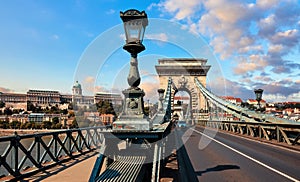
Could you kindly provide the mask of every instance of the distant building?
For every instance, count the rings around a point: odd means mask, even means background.
[[[112,124],[113,120],[114,122],[115,116],[112,114],[101,114],[98,112],[84,112],[84,117],[89,120],[93,122],[99,123],[99,122],[104,125],[107,125]]]
[[[89,120],[93,122],[99,122],[100,121],[100,117],[98,116],[100,116],[99,112],[84,112],[84,117]]]
[[[73,95],[63,94],[61,94],[61,104],[68,103],[72,103],[73,99]]]
[[[72,94],[61,94],[57,91],[49,90],[38,90],[30,89],[26,94],[12,93],[4,93],[0,92],[0,101],[5,102],[5,107],[9,107],[15,109],[22,109],[27,110],[27,102],[31,102],[32,104],[37,105],[44,107],[51,105],[57,105],[59,106],[63,104],[75,103],[79,106],[88,106],[96,103],[100,101],[100,100],[104,100],[109,101],[115,104],[122,104],[122,98],[120,94],[99,92],[92,96],[86,96],[82,95],[82,88],[80,82],[76,81],[72,88]]]
[[[102,124],[105,125],[111,125],[114,120],[115,120],[115,116],[112,114],[102,114],[98,117],[100,117],[100,122],[104,123]]]
[[[0,101],[4,102],[5,103],[5,107],[13,108],[18,109],[22,109],[26,110],[27,108],[27,96],[26,94],[12,93],[0,93]]]
[[[267,104],[266,107],[265,112],[268,113],[276,113],[277,108],[273,105],[271,105]]]
[[[94,98],[94,102],[97,103],[100,101],[108,101],[113,103],[114,104],[122,104],[122,100],[123,100],[120,94],[112,93],[111,93],[100,92],[96,93]]]
[[[29,113],[31,114],[27,115],[28,117],[27,121],[37,123],[41,123],[46,121],[51,122],[53,121],[53,118],[58,118],[60,123],[64,126],[67,124],[64,121],[68,119],[68,116],[67,115],[59,114],[54,114],[38,113]]]
[[[9,122],[16,121],[20,122],[21,123],[26,123],[28,120],[28,114],[14,114],[9,117]]]
[[[80,85],[78,81],[75,81],[77,82],[73,85],[72,90],[73,96],[81,96],[82,95],[82,91],[81,84]]]
[[[40,90],[29,90],[27,93],[27,101],[31,102],[32,103],[44,106],[49,105],[53,105],[60,104],[61,102],[61,97],[59,92],[58,91]]]
[[[31,122],[38,123],[42,123],[43,122],[45,113],[32,113],[28,115],[28,121]]]
[[[290,115],[294,113],[294,109],[290,108],[286,108],[288,109],[284,109],[282,112],[282,114],[286,115]]]
[[[221,97],[221,98],[226,100],[236,105],[240,106],[242,103],[242,99],[241,98],[237,98],[230,96],[225,96]]]
[[[248,99],[246,102],[250,105],[252,105],[256,107],[258,107],[258,103],[257,100],[253,99]],[[261,100],[260,102],[260,106],[261,108],[265,108],[266,106],[266,101],[265,100]]]
[[[77,82],[73,85],[72,90],[72,102],[80,106],[81,105],[85,105],[90,106],[88,105],[94,104],[94,97],[92,96],[83,96],[82,93],[82,88],[78,81],[75,81]]]

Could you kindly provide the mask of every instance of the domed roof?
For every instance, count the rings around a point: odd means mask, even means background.
[[[76,81],[76,82],[73,86],[73,88],[81,88],[81,83],[80,85],[78,81]]]

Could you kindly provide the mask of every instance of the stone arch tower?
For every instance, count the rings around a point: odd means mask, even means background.
[[[178,90],[182,90],[186,91],[190,94],[191,102],[191,111],[195,112],[199,112],[201,110],[206,110],[206,100],[197,88],[194,82],[194,78],[197,77],[200,82],[206,87],[206,77],[209,70],[211,66],[206,64],[208,59],[181,58],[168,58],[166,59],[158,59],[158,63],[155,67],[159,77],[160,88],[167,88],[168,78],[171,77],[173,81],[174,85]],[[176,93],[173,89],[172,100]]]

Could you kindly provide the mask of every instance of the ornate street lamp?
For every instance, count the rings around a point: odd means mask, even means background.
[[[258,103],[259,111],[261,111],[260,101],[262,100],[263,89],[256,89],[254,90],[256,97],[256,99]]]
[[[123,47],[124,50],[128,51],[131,55],[129,75],[128,74],[127,80],[130,87],[122,91],[124,95],[124,104],[122,112],[117,120],[113,124],[113,130],[121,131],[122,130],[150,130],[150,124],[147,117],[145,116],[144,107],[144,103],[143,98],[145,94],[143,90],[138,87],[140,83],[140,77],[138,69],[138,64],[137,55],[145,49],[144,45],[142,44],[144,35],[145,29],[148,24],[147,14],[143,11],[141,12],[135,9],[131,9],[124,12],[120,12],[120,16],[124,24],[126,43]]]
[[[127,51],[131,54],[130,69],[129,74],[127,79],[128,83],[131,87],[138,87],[140,83],[140,77],[139,73],[138,68],[137,54],[141,52],[146,49],[145,48],[143,44],[142,45],[145,30],[148,23],[147,15],[144,11],[140,12],[140,11],[133,9],[131,9],[124,12],[120,12],[120,16],[124,24],[126,43],[123,47],[123,49]]]

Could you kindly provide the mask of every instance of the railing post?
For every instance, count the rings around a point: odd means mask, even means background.
[[[18,136],[17,132],[15,132],[14,143],[14,165],[15,175],[19,175],[20,173],[18,166],[19,161],[18,156],[18,151],[20,139],[19,134]]]
[[[68,136],[69,150],[70,156],[72,156],[72,142],[71,144],[72,131],[70,132],[68,132]]]
[[[83,150],[82,147],[82,141],[80,140],[82,140],[81,136],[83,135],[80,135],[81,130],[79,130],[77,131],[78,139],[78,146],[81,152]]]
[[[276,134],[277,142],[280,142],[280,133],[279,128],[280,127],[276,126]]]
[[[250,133],[249,127],[250,126],[246,125],[246,132],[249,137]]]
[[[41,165],[42,162],[40,158],[40,150],[41,152],[40,148],[40,144],[41,136],[40,135],[36,135],[35,138],[36,144],[37,146],[36,151],[37,149],[36,154],[37,162]]]
[[[262,138],[262,132],[261,125],[258,125],[259,134],[259,138]]]
[[[58,160],[58,147],[57,146],[58,134],[54,133],[53,138],[54,136],[54,156],[56,160],[57,162]]]

